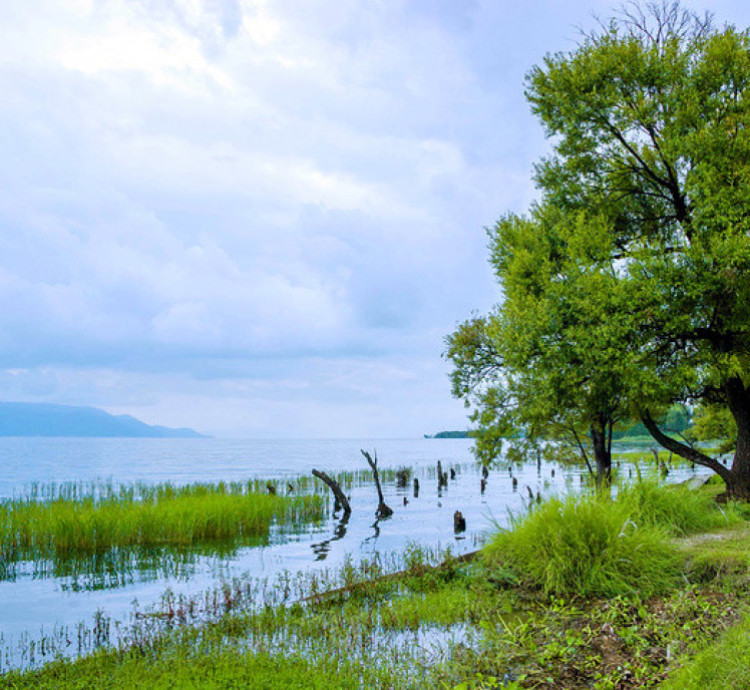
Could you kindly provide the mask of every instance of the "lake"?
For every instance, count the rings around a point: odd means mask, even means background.
[[[120,572],[53,572],[28,563],[18,566],[14,580],[0,582],[0,671],[12,666],[30,665],[28,642],[56,633],[61,640],[80,623],[90,626],[98,610],[112,619],[128,623],[135,601],[142,610],[154,604],[168,588],[176,595],[195,595],[231,578],[272,578],[283,571],[299,572],[339,566],[346,560],[398,552],[411,542],[430,548],[450,548],[456,555],[476,549],[494,526],[507,524],[509,511],[521,511],[530,493],[546,495],[578,489],[583,469],[543,462],[514,467],[515,487],[508,469],[491,470],[484,492],[468,439],[242,440],[200,439],[92,439],[0,438],[0,497],[24,496],[33,484],[103,481],[188,484],[195,482],[241,481],[251,478],[286,478],[292,483],[297,475],[309,476],[313,467],[330,473],[369,469],[359,449],[376,450],[382,468],[410,467],[421,486],[417,497],[411,485],[400,489],[392,481],[384,485],[385,502],[395,511],[392,517],[376,522],[377,493],[371,481],[350,487],[352,514],[346,524],[332,517],[292,534],[274,533],[265,545],[233,549],[229,553],[198,556],[163,567],[139,567]],[[440,461],[445,472],[453,468],[456,476],[440,491],[434,466]],[[453,514],[459,509],[468,523],[465,533],[453,534]],[[674,476],[691,476],[686,468]]]

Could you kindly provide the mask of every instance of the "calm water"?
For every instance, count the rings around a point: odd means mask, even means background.
[[[0,668],[21,663],[13,649],[62,627],[91,622],[99,609],[115,620],[128,621],[135,601],[145,609],[169,589],[176,594],[197,594],[231,577],[270,578],[284,570],[295,571],[338,566],[348,557],[358,558],[398,551],[412,541],[428,547],[449,547],[458,554],[476,549],[495,524],[507,524],[508,512],[522,509],[530,491],[547,495],[579,487],[582,468],[562,468],[550,463],[532,464],[512,470],[519,483],[515,490],[508,469],[491,471],[484,494],[480,490],[481,476],[470,453],[471,441],[461,439],[357,440],[307,440],[277,441],[198,439],[0,439],[0,497],[23,495],[32,483],[105,480],[117,483],[169,481],[178,484],[308,475],[314,467],[329,472],[368,469],[359,449],[377,450],[381,468],[410,466],[422,487],[416,498],[411,486],[400,490],[393,483],[384,485],[385,501],[396,511],[390,519],[375,522],[377,495],[373,484],[351,488],[352,515],[345,525],[332,518],[292,536],[276,535],[267,546],[241,548],[226,556],[203,556],[175,568],[132,569],[125,573],[47,575],[31,564],[22,564],[14,581],[0,582],[0,653],[5,659]],[[456,479],[439,492],[434,469],[439,459],[444,469],[456,468]],[[453,513],[460,509],[467,521],[467,531],[457,536],[453,531]]]

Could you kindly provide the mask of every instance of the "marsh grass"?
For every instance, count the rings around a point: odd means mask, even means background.
[[[452,688],[454,683],[442,684],[452,652],[467,641],[467,621],[503,609],[497,602],[505,596],[487,583],[482,573],[457,564],[433,580],[414,573],[446,554],[411,547],[407,553],[346,563],[342,568],[323,572],[280,575],[270,582],[236,580],[192,598],[167,593],[155,608],[137,612],[132,626],[124,631],[105,618],[77,634],[88,646],[77,660],[56,659],[42,668],[32,668],[35,662],[48,661],[65,650],[65,640],[77,635],[61,631],[45,644],[45,659],[40,659],[41,647],[25,653],[26,672],[1,667],[0,685],[17,688],[97,687],[306,688]],[[331,597],[315,595],[354,583],[363,585]],[[375,578],[405,569],[398,577]]]
[[[721,490],[719,485],[704,487],[700,490],[695,490],[686,485],[665,485],[653,479],[640,479],[618,489],[617,502],[628,506],[632,513],[632,517],[638,524],[663,528],[672,536],[683,536],[704,531],[714,530],[739,524],[744,521],[744,509],[734,502],[721,507],[714,499]]]
[[[281,496],[259,491],[254,482],[246,483],[195,484],[179,487],[166,483],[152,486],[140,485],[117,487],[106,485],[85,486],[72,484],[32,488],[26,497],[10,499],[0,503],[0,559],[6,564],[24,560],[46,559],[54,561],[92,554],[102,554],[118,549],[168,547],[186,547],[210,543],[224,544],[268,535],[271,524],[284,525],[321,520],[326,507],[326,498],[320,495]]]

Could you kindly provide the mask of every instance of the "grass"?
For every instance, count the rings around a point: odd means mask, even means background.
[[[590,596],[614,596],[620,594],[640,592],[644,596],[664,592],[674,584],[679,572],[679,554],[667,537],[666,531],[657,527],[638,525],[633,519],[633,511],[631,505],[602,497],[588,496],[584,498],[551,499],[521,519],[514,521],[510,529],[499,532],[485,550],[486,562],[500,568],[509,568],[530,585],[540,587],[546,594]]]
[[[553,498],[519,518],[513,518],[509,529],[499,531],[485,549],[485,560],[498,569],[514,572],[518,577],[548,594],[571,596],[612,596],[637,593],[644,597],[664,592],[673,587],[680,571],[681,555],[670,537],[735,524],[743,519],[732,505],[723,510],[713,502],[711,492],[696,492],[685,486],[664,487],[652,480],[640,480],[619,490],[616,499],[592,493],[560,499]]]
[[[677,671],[661,687],[665,690],[745,690],[750,687],[750,617],[747,617],[738,625],[727,631],[718,641],[704,649]]]
[[[628,506],[632,512],[633,519],[640,525],[659,527],[665,530],[672,536],[683,536],[722,528],[743,523],[744,510],[736,504],[721,506],[716,503],[714,499],[722,490],[722,485],[714,483],[697,491],[686,485],[665,485],[651,479],[641,479],[618,489],[617,502]]]
[[[167,624],[162,617],[141,618],[142,629],[122,649],[103,649],[76,662],[58,661],[36,671],[1,675],[0,686],[11,688],[282,688],[317,688],[472,689],[512,688],[613,690],[620,687],[654,687],[668,675],[670,657],[692,656],[736,621],[738,606],[750,592],[735,580],[716,580],[706,585],[683,585],[655,598],[617,597],[573,601],[540,596],[522,588],[497,585],[486,565],[478,561],[420,573],[418,559],[410,554],[411,569],[399,578],[371,581],[364,586],[286,606],[244,607],[236,602],[200,626]],[[337,587],[343,582],[365,583],[369,574],[387,572],[383,564],[362,563],[306,582],[306,593]],[[160,612],[179,606],[175,601],[164,601]],[[724,686],[674,685],[687,688]],[[238,594],[218,597],[225,602]]]
[[[161,653],[148,660],[133,654],[120,657],[110,654],[98,654],[74,664],[59,662],[39,673],[29,673],[25,677],[11,676],[6,678],[4,687],[11,688],[103,688],[148,688],[153,690],[180,688],[208,689],[215,688],[262,688],[266,690],[308,689],[325,690],[332,688],[353,689],[362,687],[358,677],[346,668],[346,664],[325,661],[313,662],[298,654],[285,655],[253,652],[229,647],[218,650],[194,645],[190,640],[169,646]]]
[[[106,485],[84,488],[74,484],[33,490],[28,496],[4,501],[0,505],[0,558],[5,564],[23,560],[49,559],[55,560],[89,554],[100,554],[116,549],[142,548],[168,546],[181,547],[205,543],[256,537],[268,534],[271,523],[302,522],[321,519],[327,503],[321,495],[281,496],[259,491],[255,484],[195,484],[179,488],[167,483],[154,486],[140,485],[116,488]]]
[[[440,660],[434,649],[434,635],[442,635],[448,651],[451,627],[469,617],[479,618],[511,607],[500,603],[507,596],[494,590],[481,573],[463,565],[416,575],[428,555],[418,559],[413,552],[407,556],[411,570],[398,578],[379,580],[332,596],[308,598],[307,603],[282,606],[245,607],[238,601],[199,625],[178,625],[164,621],[165,607],[139,619],[139,630],[132,630],[127,646],[103,649],[76,661],[58,660],[38,670],[0,675],[0,686],[12,688],[109,687],[200,688],[398,688],[453,687],[463,674]],[[305,583],[306,593],[337,587],[343,582],[362,583],[373,572],[383,573],[384,563],[363,562]],[[182,611],[190,608],[190,603],[169,601],[161,606]]]
[[[199,555],[228,555],[239,546],[266,544],[273,534],[299,530],[299,526],[322,519],[331,495],[327,487],[309,475],[281,480],[254,479],[247,481],[177,487],[169,483],[116,485],[106,482],[33,483],[23,495],[0,501],[0,580],[15,579],[21,562],[29,562],[33,577],[62,576],[75,578],[73,586],[85,589],[111,588],[127,584],[135,571],[149,571],[166,575],[188,574]],[[370,469],[336,473],[334,477],[344,489],[373,482]],[[383,483],[396,483],[411,467],[383,468],[380,473]]]

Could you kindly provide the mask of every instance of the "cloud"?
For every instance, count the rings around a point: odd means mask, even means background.
[[[547,51],[571,48],[577,36],[573,24],[589,22],[589,5],[552,2],[539,6],[500,3],[223,0],[35,0],[6,7],[0,33],[0,362],[8,396],[102,405],[112,410],[143,412],[149,421],[181,425],[205,418],[193,410],[216,409],[205,430],[261,435],[295,429],[298,435],[333,425],[374,435],[404,430],[411,414],[420,433],[441,415],[460,423],[460,406],[450,399],[440,354],[443,336],[474,309],[485,310],[497,296],[486,261],[484,228],[507,210],[524,210],[535,194],[528,173],[546,145],[523,100],[523,73]]]

